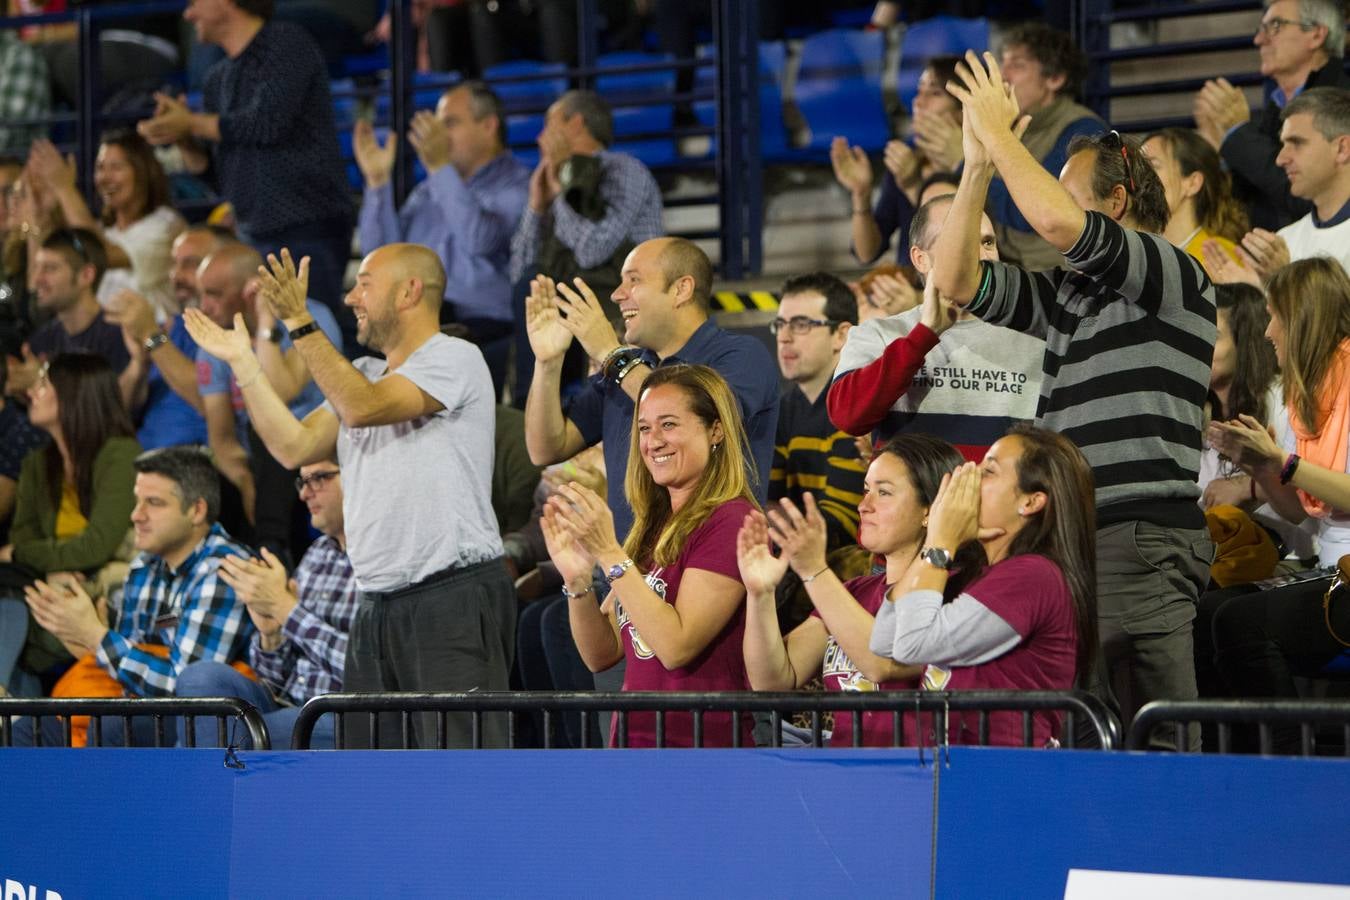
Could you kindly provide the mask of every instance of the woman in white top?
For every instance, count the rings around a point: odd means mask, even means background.
[[[54,193],[69,225],[101,230],[107,244],[121,248],[128,261],[121,267],[110,257],[110,267],[98,289],[98,298],[104,306],[121,291],[130,288],[150,300],[161,319],[178,313],[169,280],[172,241],[186,228],[186,221],[171,207],[168,180],[151,147],[133,129],[117,129],[103,135],[96,160],[94,180],[102,210],[97,222],[77,187],[74,165],[63,158],[49,141],[35,141],[30,154],[30,169],[43,179]]]

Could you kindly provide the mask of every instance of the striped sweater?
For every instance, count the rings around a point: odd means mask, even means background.
[[[1064,257],[1071,268],[1031,274],[1008,264],[982,262],[981,284],[968,309],[984,320],[1046,339],[1046,347],[1036,423],[1067,436],[1082,450],[1093,469],[1100,525],[1129,518],[1155,519],[1145,511],[1161,500],[1195,500],[1200,456],[1203,406],[1208,388],[1216,332],[1214,290],[1200,265],[1161,236],[1128,230],[1100,213],[1089,212],[1083,233]]]

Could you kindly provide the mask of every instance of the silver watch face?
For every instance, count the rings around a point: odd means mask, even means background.
[[[950,552],[942,548],[928,548],[921,553],[922,558],[934,566],[940,568],[947,568],[950,564],[951,560],[951,556]]]

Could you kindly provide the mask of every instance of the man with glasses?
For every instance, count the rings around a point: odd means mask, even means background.
[[[359,593],[346,547],[341,473],[335,458],[302,467],[295,483],[300,498],[308,507],[313,526],[322,535],[310,545],[289,581],[281,560],[264,547],[260,558],[228,557],[222,561],[220,576],[245,606],[256,630],[249,645],[248,660],[262,682],[250,680],[231,666],[208,660],[187,666],[177,679],[177,697],[240,697],[263,712],[274,747],[286,747],[301,706],[313,697],[342,690],[348,635],[359,604]],[[315,750],[332,748],[335,729],[327,716],[317,724],[310,743]],[[196,746],[215,731],[213,726],[198,724]]]
[[[1257,115],[1253,116],[1243,92],[1223,78],[1207,82],[1194,100],[1194,113],[1198,131],[1217,149],[1233,175],[1235,196],[1247,206],[1252,225],[1268,234],[1309,213],[1312,204],[1300,196],[1291,195],[1290,182],[1275,160],[1280,151],[1281,114],[1284,107],[1304,90],[1316,87],[1350,87],[1342,61],[1345,37],[1344,18],[1340,3],[1335,0],[1276,0],[1267,5],[1254,38],[1260,57],[1260,72],[1265,78],[1266,103]]]
[[[1040,338],[1002,330],[942,301],[933,284],[933,248],[953,203],[951,193],[934,198],[919,208],[910,226],[910,262],[927,282],[921,306],[887,318],[870,320],[851,330],[840,357],[838,371],[827,395],[830,420],[853,436],[870,434],[877,447],[901,432],[929,433],[951,442],[969,461],[980,462],[987,449],[1014,424],[1034,417],[1039,390],[1044,343]],[[980,215],[978,259],[999,261],[994,228],[987,215]]]
[[[34,382],[42,361],[65,352],[83,351],[103,356],[118,375],[123,397],[128,406],[139,382],[138,374],[128,370],[129,357],[120,328],[107,320],[96,298],[96,292],[107,267],[106,251],[99,237],[87,228],[57,229],[43,241],[35,256],[32,275],[33,291],[39,308],[55,317],[32,334],[22,350],[22,359],[8,358],[9,374],[7,391],[10,396],[22,396]]]
[[[1128,722],[1140,705],[1156,699],[1195,699],[1196,689],[1191,630],[1198,592],[1208,581],[1213,545],[1197,500],[1202,425],[1216,334],[1214,289],[1200,264],[1160,235],[1169,217],[1162,184],[1135,142],[1112,132],[1075,141],[1058,182],[1037,164],[1017,137],[1021,113],[991,54],[981,60],[969,51],[951,91],[962,101],[966,169],[934,251],[936,289],[985,321],[1046,340],[1037,425],[1063,434],[1080,448],[1091,465],[1095,481],[1098,614],[1104,660]],[[1063,253],[1067,268],[1035,273],[977,257],[973,251],[987,189],[996,169],[1023,213],[1045,239]],[[1154,733],[1152,746],[1172,747],[1171,734]],[[1187,745],[1199,750],[1199,731],[1194,727]]]

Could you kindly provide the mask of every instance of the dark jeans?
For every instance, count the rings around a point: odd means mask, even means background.
[[[186,666],[176,681],[175,695],[179,697],[235,697],[248,702],[261,713],[267,727],[272,750],[290,749],[293,729],[300,711],[300,707],[280,705],[264,684],[250,679],[231,666],[213,661],[199,661]],[[179,719],[179,746],[212,747],[220,745],[218,721],[215,717],[185,717]],[[315,724],[310,741],[310,749],[333,749],[333,716],[325,716]],[[241,720],[231,719],[227,727],[226,738],[229,745],[244,749],[252,749],[252,741]],[[193,742],[186,741],[186,721],[195,718]]]
[[[580,657],[571,633],[566,599],[560,595],[538,599],[525,607],[520,613],[517,631],[517,656],[522,688],[528,691],[594,691],[595,679]],[[553,718],[551,742],[556,746],[581,748],[581,718],[579,713],[566,713]],[[598,718],[593,718],[591,725],[591,747],[600,746]],[[536,716],[537,733],[542,734],[542,717]]]
[[[350,633],[344,673],[344,690],[353,692],[508,690],[515,640],[516,594],[502,558],[434,575],[411,587],[385,594],[364,594]],[[472,747],[472,721],[469,713],[446,715],[447,747]],[[489,714],[482,717],[482,746],[505,747],[508,739],[505,714]],[[435,714],[413,715],[413,741],[417,747],[435,747],[439,741]],[[372,746],[367,715],[347,716],[344,734],[348,746]],[[397,746],[401,743],[400,718],[394,713],[379,716],[379,747]]]
[[[96,745],[94,724],[91,720],[88,735],[88,747],[153,747],[155,743],[155,723],[152,717],[135,717],[131,719],[130,741],[120,716],[109,716],[101,718],[101,735]],[[56,716],[46,716],[41,719],[41,746],[65,746],[62,719]],[[35,747],[34,721],[31,717],[14,718],[11,739],[13,747]],[[165,718],[163,746],[173,746],[176,740],[177,728],[176,720]]]
[[[297,266],[304,255],[311,258],[308,288],[309,296],[327,306],[333,313],[341,330],[344,346],[340,348],[349,359],[363,355],[356,340],[356,325],[354,315],[344,302],[345,293],[343,289],[346,268],[351,256],[352,223],[349,218],[333,223],[312,223],[274,234],[249,234],[240,228],[240,239],[254,248],[266,259],[268,254],[278,254],[282,247],[288,248]]]

